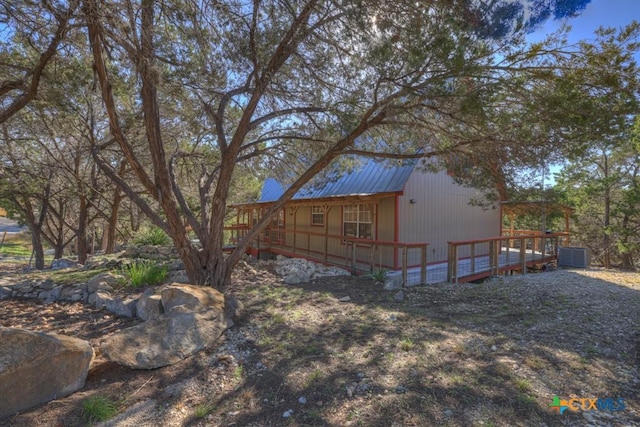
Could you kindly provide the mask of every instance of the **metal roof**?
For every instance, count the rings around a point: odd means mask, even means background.
[[[335,179],[328,178],[323,182],[306,185],[295,194],[292,200],[312,199],[360,195],[370,195],[379,193],[396,192],[402,191],[409,176],[413,170],[416,163],[416,160],[408,161],[388,160],[382,161],[371,159],[360,166],[355,166],[353,171],[347,172],[340,176],[336,176]],[[258,202],[274,202],[284,193],[284,188],[274,178],[269,178],[264,182],[261,196]]]

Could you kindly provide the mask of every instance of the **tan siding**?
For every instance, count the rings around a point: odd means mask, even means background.
[[[482,198],[481,193],[476,190],[457,185],[446,172],[426,173],[416,169],[407,181],[403,195],[399,197],[399,239],[404,242],[428,242],[428,262],[443,261],[447,259],[447,241],[478,239],[500,235],[500,206],[486,210],[480,207],[468,205],[472,198]],[[410,263],[414,264],[418,262],[416,253],[410,259]],[[409,203],[413,199],[415,203]]]

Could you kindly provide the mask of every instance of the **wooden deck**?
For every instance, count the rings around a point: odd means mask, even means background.
[[[492,267],[490,263],[490,259],[489,255],[476,256],[472,264],[471,258],[462,259],[458,261],[458,267],[452,282],[462,283],[480,279],[511,271],[521,271],[520,253],[520,249],[508,248],[503,248],[502,252],[498,257],[498,268]],[[426,284],[434,284],[448,281],[449,264],[446,260],[445,261],[427,266],[426,279]],[[548,253],[544,255],[540,252],[527,250],[525,260],[526,266],[550,263],[556,260],[556,255]],[[408,268],[407,275],[406,286],[413,286],[421,284],[421,271],[420,267]],[[391,278],[401,276],[402,271],[393,271],[388,274]]]
[[[556,260],[558,246],[568,239],[570,233],[544,233],[537,231],[523,231],[523,234],[507,235],[476,240],[449,242],[448,259],[427,265],[427,243],[412,243],[355,238],[316,232],[272,228],[251,245],[252,255],[259,256],[264,252],[272,255],[277,254],[292,257],[300,257],[322,263],[343,267],[355,274],[371,272],[382,269],[390,270],[389,276],[408,286],[446,282],[467,282],[510,272],[526,273],[529,266],[546,264]],[[241,239],[249,227],[245,224],[229,227],[233,240]],[[337,254],[328,249],[331,243],[340,248]],[[384,257],[391,259],[391,263],[382,261]]]

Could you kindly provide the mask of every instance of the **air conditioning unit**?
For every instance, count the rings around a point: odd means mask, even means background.
[[[558,265],[563,266],[579,268],[587,268],[590,264],[590,251],[588,248],[578,247],[562,247],[562,246],[558,248]]]

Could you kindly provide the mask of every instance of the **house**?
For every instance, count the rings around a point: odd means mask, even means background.
[[[448,171],[434,172],[426,170],[421,161],[360,160],[352,170],[334,178],[303,187],[272,220],[261,236],[250,245],[249,253],[259,257],[277,254],[302,257],[326,263],[345,266],[360,271],[383,269],[395,270],[446,262],[448,257],[448,242],[494,237],[501,235],[501,208],[499,204],[483,207],[470,203],[474,199],[483,199],[482,191],[456,184]],[[231,228],[234,238],[240,238],[243,232],[258,220],[266,209],[282,195],[284,189],[275,179],[269,179],[264,182],[260,198],[254,202],[234,206],[237,212],[236,225]]]

